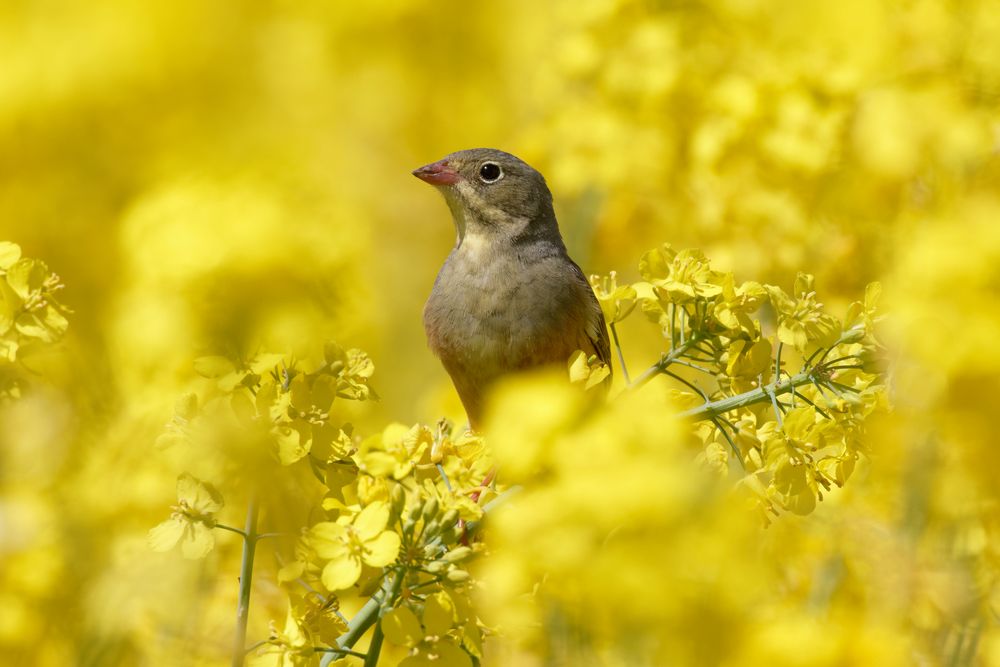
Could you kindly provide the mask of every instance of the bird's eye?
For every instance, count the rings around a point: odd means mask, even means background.
[[[479,176],[482,181],[486,183],[493,183],[499,180],[504,175],[499,165],[493,162],[484,162],[479,169]]]

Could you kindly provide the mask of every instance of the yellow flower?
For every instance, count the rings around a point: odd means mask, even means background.
[[[608,324],[613,324],[624,319],[631,313],[635,306],[637,296],[636,291],[631,285],[618,285],[616,272],[612,271],[608,276],[591,275],[589,279],[594,292],[600,304]]]
[[[149,531],[148,539],[151,548],[156,551],[168,551],[180,542],[183,556],[190,559],[197,559],[206,556],[214,547],[215,541],[213,531],[216,522],[214,516],[222,507],[224,502],[220,493],[210,484],[185,473],[179,477],[177,485],[178,505],[174,507],[170,519],[159,524]]]
[[[400,546],[400,536],[387,528],[390,512],[388,503],[378,501],[367,506],[356,516],[351,524],[328,522],[317,523],[310,531],[310,542],[319,558],[328,560],[322,572],[321,578],[324,586],[331,591],[344,590],[354,585],[360,577],[363,564],[375,567],[385,567],[396,559]]]
[[[456,624],[456,607],[450,596],[443,592],[428,596],[424,604],[421,619],[408,607],[403,606],[390,610],[381,618],[381,626],[387,640],[391,643],[411,649],[411,655],[398,664],[402,667],[471,667],[472,663],[468,653],[459,646],[463,639],[450,635]]]
[[[376,477],[390,476],[398,480],[407,476],[433,444],[433,434],[427,426],[417,425],[410,428],[398,423],[393,423],[386,427],[381,434],[368,438],[363,442],[358,457],[358,463],[365,472]]]
[[[598,359],[595,355],[587,355],[583,350],[576,350],[567,362],[570,380],[573,384],[579,384],[588,390],[604,383],[612,375],[609,367]]]
[[[764,286],[779,317],[778,338],[781,342],[792,346],[803,353],[809,345],[826,347],[834,343],[840,333],[840,324],[837,319],[823,312],[823,304],[816,301],[816,294],[813,287],[814,277],[809,274],[799,273],[796,279],[794,288],[795,298],[790,297],[779,287],[768,285]]]

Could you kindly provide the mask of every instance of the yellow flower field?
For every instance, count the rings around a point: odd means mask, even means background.
[[[12,665],[837,665],[1000,665],[1000,454],[992,423],[1000,392],[1000,9],[994,0],[595,0],[482,3],[404,0],[367,3],[19,0],[0,7],[0,662]],[[591,279],[615,340],[611,397],[599,395],[609,369],[580,352],[558,373],[511,378],[493,397],[482,434],[472,433],[448,377],[426,346],[420,311],[455,236],[446,206],[409,171],[461,148],[492,146],[517,154],[546,174],[569,252]]]

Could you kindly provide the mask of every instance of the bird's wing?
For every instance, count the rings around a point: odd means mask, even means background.
[[[570,260],[574,272],[574,276],[579,285],[580,292],[588,310],[586,321],[586,335],[593,348],[594,352],[602,362],[608,366],[609,370],[613,370],[611,359],[610,342],[605,318],[600,305],[586,276],[577,264]]]

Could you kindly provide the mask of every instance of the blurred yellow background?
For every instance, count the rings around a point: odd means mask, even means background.
[[[618,272],[633,281],[640,252],[662,242],[702,248],[716,264],[740,277],[788,286],[799,269],[816,274],[821,293],[841,304],[859,297],[871,279],[885,283],[896,412],[878,424],[872,464],[839,519],[790,519],[783,531],[815,520],[813,550],[834,552],[844,541],[846,515],[889,555],[852,554],[865,561],[844,602],[901,632],[917,654],[965,664],[999,664],[996,490],[1000,460],[993,423],[1000,380],[1000,8],[994,0],[717,0],[674,2],[611,0],[466,2],[399,0],[364,3],[275,0],[255,2],[9,0],[0,6],[0,240],[14,241],[63,277],[62,301],[74,310],[65,343],[44,361],[32,391],[0,413],[0,650],[5,664],[157,665],[225,663],[235,607],[238,543],[221,544],[206,565],[147,551],[146,530],[165,516],[178,473],[197,464],[153,446],[178,396],[193,383],[192,359],[247,348],[292,349],[308,340],[330,339],[371,353],[380,402],[351,415],[361,431],[463,414],[446,376],[425,346],[419,312],[455,235],[444,204],[408,172],[457,149],[488,145],[518,154],[547,175],[569,250],[587,273]],[[265,638],[268,619],[285,615],[269,563],[263,562],[249,636]],[[636,368],[654,360],[660,343],[635,317],[622,331],[627,358]],[[898,569],[907,573],[888,605],[870,585]],[[236,504],[227,523],[241,523]]]

